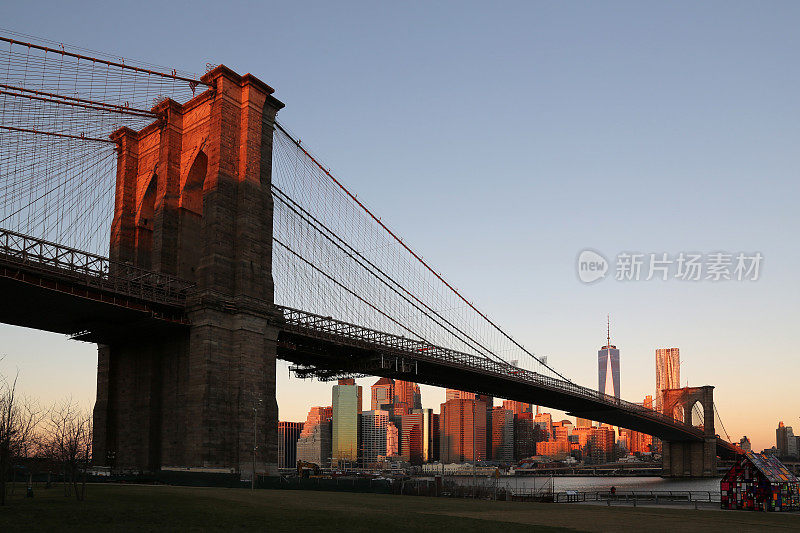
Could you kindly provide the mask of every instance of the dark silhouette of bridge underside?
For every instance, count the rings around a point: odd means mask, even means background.
[[[575,384],[481,357],[370,329],[299,310],[276,306],[284,318],[279,321],[278,357],[298,365],[295,370],[298,374],[328,377],[343,374],[361,374],[412,380],[434,386],[454,388],[559,409],[573,415],[638,431],[672,442],[703,440],[703,431],[657,412]],[[145,331],[151,336],[189,327],[183,311],[191,285],[176,278],[150,274],[138,269],[127,269],[104,258],[0,229],[0,290],[15,306],[0,306],[0,322],[69,335],[78,340],[102,343],[119,342]],[[717,453],[722,457],[732,457],[737,451],[732,444],[718,438]],[[94,261],[94,266],[87,266],[87,258]]]
[[[127,265],[117,265],[105,258],[38,239],[0,229],[0,293],[9,305],[0,306],[0,322],[25,327],[69,335],[78,340],[105,343],[143,333],[156,334],[188,325],[184,313],[185,298],[190,284],[172,277],[146,271]]]

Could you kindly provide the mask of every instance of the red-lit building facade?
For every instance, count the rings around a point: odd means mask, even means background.
[[[394,411],[395,385],[394,380],[387,378],[380,378],[371,388],[371,410],[386,410],[392,412]]]
[[[394,385],[394,402],[396,407],[408,412],[412,410],[422,408],[421,399],[421,393],[418,383],[400,380],[395,380]]]
[[[461,399],[472,400],[476,399],[477,394],[453,389],[446,389],[445,396],[445,400],[446,402],[453,399]]]
[[[486,424],[486,405],[483,401],[464,399],[452,399],[441,405],[440,426],[441,437],[440,443],[441,462],[446,463],[486,460],[487,429]]]
[[[386,453],[386,457],[394,457],[399,455],[400,437],[400,432],[398,428],[392,421],[387,424],[386,436],[387,434]]]
[[[531,404],[512,400],[504,400],[502,403],[503,410],[504,409],[511,411],[515,416],[523,413],[532,411]]]
[[[613,428],[609,426],[603,425],[600,427],[592,428],[589,438],[588,445],[586,449],[588,453],[583,459],[594,464],[600,464],[612,462],[616,461],[615,438],[615,432]]]
[[[420,465],[434,460],[434,444],[438,436],[434,426],[434,416],[431,409],[415,409],[409,413],[402,416],[401,441],[401,458],[413,465]]]
[[[331,455],[331,448],[332,430],[331,426],[332,412],[332,406],[325,407],[312,407],[310,410],[297,442],[296,459],[322,466],[329,463]]]
[[[397,431],[397,443],[387,444],[387,457],[394,455],[400,455],[404,457],[408,457],[417,451],[409,451],[407,454],[404,448],[406,440],[412,439],[408,442],[416,442],[410,435],[405,437],[403,433],[404,417],[421,408],[421,392],[418,383],[388,378],[380,378],[371,388],[371,405],[373,410],[384,410],[390,412],[390,423],[395,427],[387,430],[388,439],[392,439],[393,431]],[[428,416],[427,435],[432,432],[432,423]],[[432,456],[432,447],[428,445],[429,451],[426,456]],[[411,424],[408,421],[405,425]]]
[[[542,413],[534,415],[534,424],[543,434],[545,441],[553,439],[554,437],[552,418],[549,413]]]

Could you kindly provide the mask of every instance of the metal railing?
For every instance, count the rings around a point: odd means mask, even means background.
[[[714,491],[620,491],[613,492],[607,491],[581,491],[570,490],[553,493],[553,501],[557,503],[566,503],[600,501],[605,501],[625,503],[650,502],[656,503],[679,502],[720,503],[720,492]]]
[[[8,230],[0,228],[0,264],[13,265],[31,271],[56,277],[62,280],[126,296],[171,306],[184,306],[187,294],[194,284],[179,278],[144,269],[125,263],[114,261],[107,258]]]
[[[284,322],[281,327],[307,336],[367,349],[420,361],[430,361],[459,368],[472,370],[525,384],[529,384],[561,393],[567,392],[573,396],[587,399],[611,408],[621,409],[682,431],[700,439],[704,437],[703,430],[638,404],[628,402],[583,386],[489,359],[482,356],[457,351],[417,340],[378,331],[308,312],[286,307],[277,306],[283,312]],[[723,441],[719,442],[724,445],[733,446]],[[377,363],[382,365],[384,360]]]

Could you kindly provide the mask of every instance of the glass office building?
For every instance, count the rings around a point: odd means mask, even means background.
[[[359,403],[360,397],[359,391],[360,387],[356,385],[339,385],[332,386],[332,426],[331,459],[333,465],[340,465],[355,464],[358,457],[358,417],[361,410]]]

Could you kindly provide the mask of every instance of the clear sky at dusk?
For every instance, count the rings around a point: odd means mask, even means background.
[[[266,80],[286,106],[278,118],[302,138],[375,212],[482,309],[561,372],[585,386],[597,386],[597,350],[605,343],[606,313],[612,314],[612,341],[620,349],[622,398],[636,402],[655,391],[655,348],[680,347],[682,385],[715,385],[715,400],[732,439],[748,434],[757,450],[774,445],[778,420],[800,429],[800,352],[797,329],[800,318],[800,249],[798,241],[800,186],[800,4],[789,2],[549,2],[419,3],[239,2],[204,4],[196,2],[80,2],[6,2],[0,6],[0,27],[200,74],[208,63],[223,64]],[[68,394],[89,404],[95,400],[95,347],[34,331],[0,325],[0,353],[4,372],[19,368],[24,391],[48,401]],[[764,258],[758,281],[617,281],[611,278],[586,286],[576,276],[576,256],[589,247],[612,259],[619,253],[760,252]],[[330,385],[289,378],[286,364],[278,364],[278,400],[282,420],[303,420],[310,406],[330,404]],[[423,386],[423,404],[438,411],[444,391]]]

